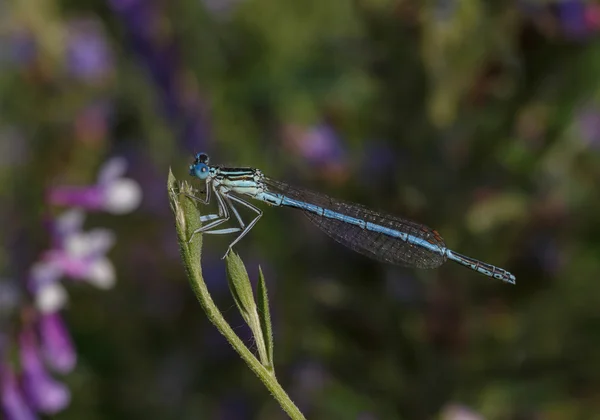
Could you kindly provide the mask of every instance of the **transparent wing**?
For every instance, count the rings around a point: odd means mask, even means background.
[[[383,233],[370,230],[339,220],[328,218],[309,211],[303,211],[310,221],[335,240],[355,251],[377,260],[398,265],[421,268],[436,268],[446,261],[446,255],[442,252],[446,245],[440,235],[434,230],[422,224],[390,215],[377,212],[360,205],[341,201],[322,194],[295,187],[290,186],[282,182],[266,179],[265,184],[270,191],[284,195],[295,200],[306,202],[332,211],[404,233],[426,241],[440,250],[439,254],[426,248]]]

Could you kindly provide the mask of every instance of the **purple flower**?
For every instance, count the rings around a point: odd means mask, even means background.
[[[28,280],[28,286],[30,291],[34,296],[36,306],[39,311],[43,313],[51,313],[59,310],[63,308],[67,301],[67,294],[63,286],[59,283],[59,279],[63,276],[63,270],[58,266],[51,262],[42,262],[36,263],[31,267]]]
[[[321,124],[308,128],[292,124],[288,124],[283,127],[283,132],[282,136],[288,149],[307,160],[312,164],[320,168],[329,172],[343,172],[346,164],[346,154],[343,146],[342,141],[333,128],[326,124]]]
[[[36,420],[37,416],[32,410],[23,396],[17,380],[17,378],[11,367],[5,365],[0,370],[0,386],[1,400],[4,416],[8,420]]]
[[[111,74],[113,67],[113,54],[109,47],[102,27],[99,21],[92,19],[84,19],[80,18],[72,21],[68,24],[68,30],[66,43],[67,67],[72,76],[85,82],[92,83],[103,81]]]
[[[65,247],[66,238],[72,235],[76,234],[82,230],[83,225],[85,218],[85,214],[81,209],[75,208],[66,211],[52,221],[51,227],[52,249],[61,248]]]
[[[28,399],[36,410],[45,414],[54,414],[64,409],[70,403],[70,393],[67,387],[61,383],[54,380],[47,372],[39,356],[39,351],[33,330],[29,329],[25,329],[20,335],[19,339],[20,353],[20,357],[23,373],[23,386]]]
[[[116,279],[114,266],[106,256],[107,251],[113,246],[115,240],[114,235],[110,230],[100,228],[85,232],[81,230],[84,218],[83,212],[79,209],[72,209],[57,218],[52,228],[53,232],[53,247],[42,255],[42,259],[33,266],[30,273],[29,284],[30,291],[36,295],[36,301],[40,310],[45,313],[50,313],[62,308],[63,304],[66,299],[66,294],[57,281],[64,276],[77,280],[84,280],[100,288],[105,289],[111,288],[114,284]]]
[[[583,38],[589,34],[589,32],[585,17],[586,6],[582,0],[566,0],[557,3],[555,5],[558,11],[558,16],[562,27],[566,35],[571,38]]]
[[[95,229],[88,232],[79,232],[66,236],[63,249],[55,249],[48,251],[44,254],[43,261],[61,270],[64,275],[70,278],[80,280],[84,280],[100,288],[105,289],[111,288],[114,284],[116,280],[114,266],[106,256],[107,251],[111,248],[114,242],[114,236],[111,231],[104,229]]]
[[[123,214],[134,210],[140,204],[142,195],[141,189],[138,183],[134,180],[122,177],[126,169],[126,161],[121,158],[114,158],[106,162],[100,171],[97,184],[86,187],[68,187],[70,186],[52,188],[49,192],[49,200],[51,204],[73,207],[79,207],[91,210],[104,210],[114,214]]]
[[[600,4],[588,4],[586,8],[585,14],[585,18],[587,26],[592,30],[596,31],[600,29]]]
[[[61,373],[68,373],[74,368],[77,358],[76,353],[69,334],[62,318],[58,312],[55,313],[41,314],[39,321],[39,330],[41,341],[41,347],[42,353],[47,364],[55,371]]]

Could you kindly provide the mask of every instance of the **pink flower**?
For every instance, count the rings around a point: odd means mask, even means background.
[[[69,334],[62,318],[59,313],[51,313],[47,314],[41,314],[38,325],[41,341],[41,350],[47,364],[55,371],[63,374],[72,371],[76,363],[77,356]]]
[[[125,159],[121,158],[113,158],[106,162],[100,171],[97,184],[86,187],[65,186],[52,188],[48,195],[50,203],[57,205],[82,208],[95,211],[102,210],[115,214],[124,214],[132,211],[139,206],[142,196],[141,189],[138,183],[131,179],[122,177],[127,167]]]
[[[36,420],[37,416],[27,402],[22,393],[18,383],[17,378],[11,367],[5,365],[0,371],[0,386],[1,400],[4,416],[8,420]]]
[[[81,230],[84,219],[84,213],[79,209],[74,209],[66,212],[56,219],[52,227],[53,233],[52,243],[53,247],[45,252],[40,260],[31,267],[29,279],[29,289],[35,297],[37,308],[43,313],[53,313],[64,307],[67,299],[66,292],[59,282],[60,278],[66,277],[76,280],[83,280],[101,289],[110,289],[116,281],[115,268],[106,255],[108,251],[113,245],[115,240],[112,232],[106,229],[96,229],[85,232]]]
[[[47,372],[39,356],[39,351],[34,333],[30,328],[22,331],[19,338],[20,352],[20,356],[23,373],[23,386],[28,399],[36,410],[45,414],[53,414],[63,410],[70,403],[70,392],[67,387],[63,384],[54,380]]]

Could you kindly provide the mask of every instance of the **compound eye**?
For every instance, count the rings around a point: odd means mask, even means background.
[[[197,159],[199,163],[209,164],[209,157],[207,154],[203,153],[199,153],[197,156]]]

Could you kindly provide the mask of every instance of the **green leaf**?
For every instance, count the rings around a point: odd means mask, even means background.
[[[230,252],[226,259],[227,269],[227,275],[229,286],[235,302],[242,316],[251,329],[258,351],[261,362],[272,374],[273,370],[272,357],[270,358],[267,350],[268,346],[258,312],[258,309],[254,299],[251,283],[244,265],[239,256],[233,252]]]
[[[252,314],[256,312],[257,310],[253,295],[252,287],[245,267],[240,257],[232,251],[228,255],[226,259],[226,269],[229,286],[235,302],[245,321],[252,327]]]
[[[259,265],[259,280],[257,286],[257,299],[258,313],[264,342],[266,347],[267,357],[271,367],[274,371],[274,345],[268,297],[266,284],[262,270]]]

